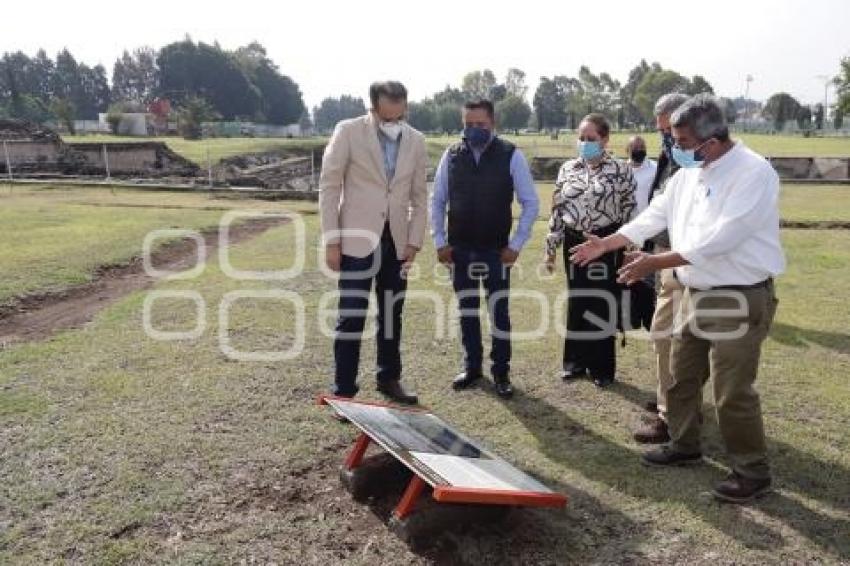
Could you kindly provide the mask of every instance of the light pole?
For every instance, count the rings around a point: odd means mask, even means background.
[[[745,127],[749,116],[749,104],[748,100],[750,85],[753,80],[754,80],[752,74],[747,74],[745,78],[745,90],[743,98],[744,112],[744,121]]]
[[[827,121],[828,109],[828,88],[831,83],[833,79],[830,75],[821,74],[814,77],[823,82],[824,86],[824,104],[823,109],[824,121],[824,125]]]

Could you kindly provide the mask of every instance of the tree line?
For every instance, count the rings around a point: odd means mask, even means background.
[[[305,116],[306,108],[298,84],[282,72],[268,56],[266,49],[257,42],[232,50],[225,50],[218,43],[208,44],[187,38],[155,50],[149,46],[125,52],[114,62],[111,85],[103,65],[89,66],[79,61],[65,48],[52,59],[42,48],[32,57],[20,51],[4,53],[0,61],[0,117],[22,118],[36,122],[57,121],[72,127],[73,119],[96,119],[100,112],[144,110],[157,99],[168,99],[176,109],[190,110],[203,119],[247,120],[283,125],[297,122]]]
[[[575,129],[582,117],[591,112],[601,113],[620,129],[635,129],[654,128],[654,104],[661,95],[671,92],[680,92],[690,95],[701,93],[716,94],[713,87],[702,75],[687,77],[656,62],[641,60],[629,73],[624,84],[605,72],[595,73],[587,66],[581,66],[576,76],[559,75],[542,77],[529,102],[526,75],[521,69],[510,68],[500,82],[489,68],[466,73],[457,87],[449,85],[439,92],[409,104],[408,121],[420,131],[451,133],[462,129],[459,107],[466,101],[480,96],[495,101],[498,125],[503,130],[516,132],[521,129],[556,132],[562,128]],[[800,130],[823,129],[826,119],[824,104],[804,105],[787,93],[781,92],[771,96],[764,104],[744,97],[723,98],[728,123],[734,123],[741,117],[761,116],[780,132],[788,122],[796,123]],[[362,99],[347,95],[338,98],[328,97],[313,109],[315,126],[322,132],[330,131],[338,121],[362,115],[367,110]],[[840,98],[833,107],[834,128],[841,128],[844,114],[850,111],[850,56],[842,60],[840,74],[833,80]]]

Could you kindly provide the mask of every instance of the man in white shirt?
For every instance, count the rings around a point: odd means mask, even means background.
[[[644,454],[645,464],[674,466],[700,462],[700,393],[704,384],[711,376],[719,426],[731,464],[732,473],[712,491],[716,498],[737,503],[749,501],[769,490],[771,483],[759,397],[753,386],[757,374],[761,344],[767,335],[777,307],[772,278],[785,270],[785,260],[779,237],[778,176],[765,159],[729,137],[722,104],[711,95],[697,95],[681,106],[670,117],[676,145],[671,153],[681,168],[669,182],[663,194],[655,197],[645,211],[615,234],[603,239],[592,237],[572,250],[571,260],[582,266],[602,254],[643,241],[666,228],[670,233],[671,251],[655,254],[633,252],[620,272],[620,280],[629,284],[659,269],[673,268],[685,289],[678,321],[673,330],[671,359],[673,383],[667,390],[670,443]]]
[[[636,211],[638,213],[642,211],[648,206],[652,184],[656,174],[657,166],[655,161],[647,158],[646,144],[644,139],[640,136],[633,136],[629,141],[626,147],[626,151],[628,156],[628,163],[632,171],[637,187],[635,195],[637,204]]]

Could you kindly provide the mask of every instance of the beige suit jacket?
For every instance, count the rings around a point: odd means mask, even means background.
[[[421,249],[427,225],[427,155],[424,136],[405,122],[403,126],[394,177],[388,181],[375,117],[371,114],[340,122],[337,126],[325,150],[319,184],[320,194],[319,200],[323,240],[325,244],[341,243],[342,254],[357,257],[365,257],[375,249],[388,219],[397,254],[401,257],[407,244]]]

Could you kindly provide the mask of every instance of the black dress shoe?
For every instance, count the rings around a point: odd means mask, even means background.
[[[496,394],[503,399],[511,399],[514,393],[514,390],[510,381],[507,377],[502,378],[494,378]]]
[[[481,370],[475,371],[468,370],[457,375],[452,382],[452,388],[455,390],[462,390],[471,386],[479,380],[482,376]]]
[[[379,392],[391,400],[402,404],[413,405],[418,403],[418,397],[405,391],[399,381],[394,380],[378,384],[377,391]]]
[[[565,381],[586,377],[587,373],[587,369],[583,367],[575,365],[571,365],[564,368],[561,374],[561,379]]]
[[[612,376],[607,376],[603,377],[594,377],[593,382],[597,387],[601,388],[605,388],[611,385],[615,382],[615,378]]]

